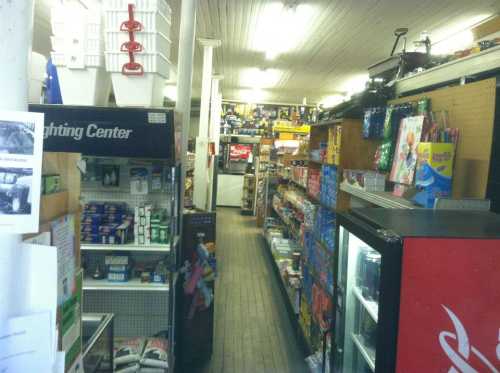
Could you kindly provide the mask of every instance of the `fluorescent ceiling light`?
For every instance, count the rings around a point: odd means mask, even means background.
[[[281,2],[274,1],[265,5],[263,11],[258,14],[251,24],[255,25],[253,29],[251,45],[252,50],[263,52],[267,59],[271,60],[284,53],[291,51],[303,43],[309,35],[314,24],[313,20],[317,13],[317,8],[309,4],[300,4],[296,6],[285,5]]]
[[[168,85],[166,86],[165,87],[163,93],[165,97],[172,101],[176,102],[177,100],[177,87],[174,85]]]
[[[249,103],[263,103],[268,96],[267,92],[260,89],[250,89],[248,90],[244,90],[240,91],[239,96],[240,96],[240,100]]]
[[[319,103],[322,107],[327,108],[331,108],[336,106],[343,102],[347,98],[343,95],[337,94],[333,95],[332,95],[324,97]]]
[[[450,54],[457,51],[466,49],[471,47],[474,41],[474,37],[471,29],[492,16],[491,14],[485,14],[472,17],[456,22],[445,27],[434,31],[431,35],[431,41],[433,41],[431,52],[436,55],[441,54]]]
[[[256,68],[245,68],[240,73],[240,86],[246,88],[251,88],[255,89],[264,88],[270,88],[275,87],[278,83],[281,77],[281,72],[276,69],[266,69],[264,70]]]
[[[341,87],[341,91],[345,92],[347,97],[351,97],[353,95],[361,92],[365,90],[366,86],[366,82],[367,83],[369,79],[369,75],[367,74],[359,74],[353,76],[346,81]]]
[[[467,30],[456,34],[446,39],[432,45],[431,53],[435,55],[442,55],[451,54],[457,51],[466,49],[472,46],[474,39],[473,34],[471,30]]]

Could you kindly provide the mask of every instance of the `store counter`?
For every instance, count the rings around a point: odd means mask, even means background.
[[[82,317],[82,334],[83,356],[84,371],[87,373],[98,372],[108,372],[112,371],[113,363],[113,328],[114,314],[108,313],[84,313]]]

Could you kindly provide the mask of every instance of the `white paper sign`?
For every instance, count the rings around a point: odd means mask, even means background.
[[[43,147],[44,115],[39,113],[8,111],[0,111],[0,233],[20,234],[25,233],[34,233],[38,231],[39,222],[41,175]]]
[[[6,324],[0,328],[0,372],[4,373],[37,372],[49,372],[53,371],[54,356],[51,343],[47,343],[51,338],[52,333],[51,326],[51,316],[49,312],[43,313],[9,319]]]

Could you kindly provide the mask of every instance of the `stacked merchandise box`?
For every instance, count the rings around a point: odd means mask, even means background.
[[[336,233],[335,226],[336,214],[332,211],[324,207],[320,207],[316,212],[315,227],[314,234],[315,232],[315,238],[325,245],[332,255],[335,247],[335,239]]]
[[[326,160],[328,164],[333,164],[339,166],[340,164],[341,137],[342,133],[342,126],[335,126],[328,129],[328,140]]]
[[[134,218],[126,203],[114,203],[90,202],[84,206],[81,222],[81,242],[88,244],[125,244],[130,238],[134,221]]]
[[[136,206],[134,215],[135,219],[134,232],[134,239],[136,245],[147,245],[151,244],[151,221],[152,205],[148,205]]]
[[[319,200],[320,198],[321,186],[321,170],[317,169],[310,168],[308,172],[308,180],[307,184],[308,190],[309,195],[315,199]]]
[[[321,171],[321,182],[320,199],[322,204],[331,208],[335,208],[337,203],[337,167],[330,165],[323,165]]]
[[[332,301],[332,297],[319,286],[318,287],[315,283],[312,288],[313,298],[313,317],[318,325],[322,331],[326,331],[329,326],[329,320],[332,313],[333,305]]]

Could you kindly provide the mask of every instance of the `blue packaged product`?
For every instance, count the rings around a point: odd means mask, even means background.
[[[99,234],[103,236],[107,236],[116,235],[119,224],[118,224],[112,223],[114,224],[109,224],[101,225],[99,228]]]
[[[102,215],[100,214],[83,214],[81,221],[81,224],[100,225],[102,222]]]
[[[81,232],[83,233],[87,233],[98,234],[99,232],[99,225],[84,223],[82,223],[81,226]]]
[[[108,224],[111,223],[116,223],[121,224],[124,220],[124,219],[127,215],[121,213],[118,213],[114,214],[104,214],[103,217],[103,222]]]
[[[90,202],[84,205],[84,213],[87,214],[100,214],[104,213],[104,204],[99,202]]]
[[[119,214],[126,213],[127,209],[127,207],[126,203],[118,202],[114,203],[105,203],[104,206],[104,213],[107,214]]]
[[[122,244],[123,242],[120,237],[121,236],[116,235],[100,234],[98,235],[99,239],[99,243],[102,244],[107,244],[111,245],[116,244]]]
[[[93,244],[97,244],[101,243],[100,238],[101,237],[97,234],[89,233],[82,233],[80,239],[82,243]]]

